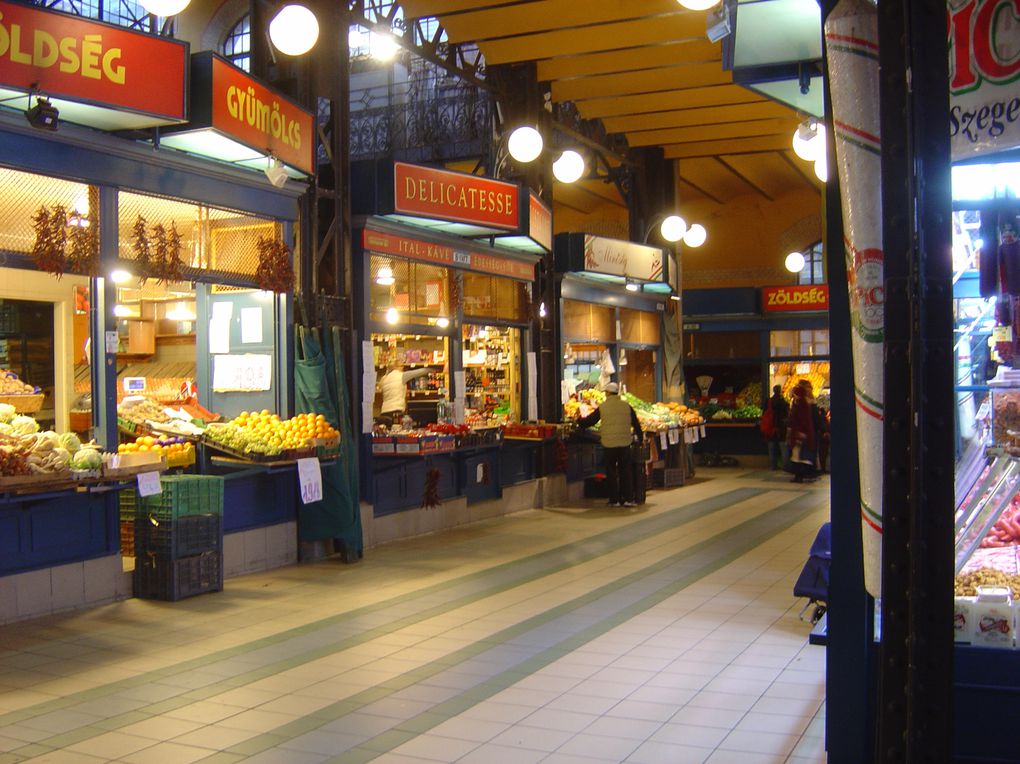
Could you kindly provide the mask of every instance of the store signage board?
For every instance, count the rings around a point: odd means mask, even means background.
[[[467,174],[398,162],[394,162],[394,213],[458,222],[511,231],[518,229],[520,188],[514,184]]]
[[[271,389],[272,375],[272,356],[260,354],[246,354],[242,355],[213,355],[213,376],[212,389],[217,392],[236,392],[267,391]]]
[[[1016,4],[1014,0],[955,0],[947,3],[949,40],[951,152],[954,160],[1020,147],[1020,59],[1016,42]]]
[[[589,235],[584,235],[584,271],[649,281],[662,281],[664,277],[663,266],[663,250],[657,247]]]
[[[534,279],[534,263],[509,257],[487,254],[469,249],[428,242],[370,229],[363,229],[363,245],[365,250],[373,253],[394,255],[445,266],[456,267],[521,280],[530,281]]]
[[[152,116],[149,125],[171,124],[186,119],[186,66],[189,47],[186,43],[54,11],[44,11],[30,6],[0,2],[0,85],[27,92]],[[103,125],[109,126],[112,117],[105,115]]]
[[[829,294],[827,285],[800,285],[785,287],[767,287],[762,289],[762,305],[764,312],[786,312],[827,311],[829,307]]]
[[[528,231],[530,238],[547,250],[551,252],[553,244],[553,229],[552,212],[535,193],[531,191],[529,201],[529,219]]]

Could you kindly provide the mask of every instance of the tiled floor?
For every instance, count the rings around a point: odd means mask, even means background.
[[[0,627],[0,762],[181,764],[237,762],[307,764],[462,762],[466,764],[697,763],[824,762],[824,649],[806,644],[810,625],[799,620],[791,588],[828,508],[828,481],[795,486],[762,472],[701,469],[698,481],[679,489],[649,493],[649,503],[634,510],[611,510],[593,499],[568,507],[532,511],[370,550],[357,565],[329,561],[228,580],[225,592],[168,604],[133,600],[78,613]]]

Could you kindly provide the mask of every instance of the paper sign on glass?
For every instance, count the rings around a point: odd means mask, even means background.
[[[138,494],[142,497],[151,496],[161,494],[161,490],[160,473],[155,471],[140,473],[137,477]]]
[[[323,497],[321,466],[318,458],[310,457],[297,460],[298,477],[302,503],[306,504],[321,501]]]
[[[213,390],[219,392],[239,391],[243,392],[254,391],[267,391],[271,389],[272,375],[272,355],[246,354],[244,355],[216,355],[213,360]]]
[[[241,340],[242,344],[261,344],[263,341],[263,307],[246,307],[241,309]]]
[[[105,334],[105,345],[106,353],[111,354],[115,354],[118,352],[119,344],[119,339],[117,331],[107,331]]]
[[[230,324],[229,319],[225,320],[214,318],[209,322],[209,350],[210,354],[226,354],[230,352]]]

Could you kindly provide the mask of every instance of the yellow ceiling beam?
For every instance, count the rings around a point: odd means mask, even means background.
[[[717,124],[754,119],[794,117],[794,112],[787,106],[767,100],[756,102],[711,107],[691,108],[656,113],[604,118],[603,124],[607,132],[616,133],[623,132],[630,133],[642,131],[710,124]]]
[[[656,18],[687,13],[673,0],[648,0],[622,3],[618,0],[537,0],[533,2],[511,5],[440,17],[451,41],[480,41],[546,32],[558,29],[573,29],[614,22]]]
[[[765,100],[761,95],[740,86],[730,84],[717,86],[648,94],[628,95],[610,98],[588,100],[576,104],[582,117],[588,119],[648,113],[681,109],[742,103],[761,102]]]
[[[721,141],[732,138],[741,138],[761,136],[792,135],[792,131],[796,126],[796,120],[766,119],[736,123],[669,129],[628,134],[628,141],[631,146],[653,146],[699,142]]]
[[[511,4],[518,0],[401,0],[401,4],[405,12],[405,17],[412,18],[438,16],[449,13],[455,13]]]
[[[554,82],[552,86],[552,97],[554,101],[572,101],[576,103],[586,100],[641,93],[650,93],[731,83],[732,73],[722,70],[721,61],[693,64],[640,71],[580,78]]]
[[[649,44],[663,43],[703,35],[705,30],[704,13],[675,13],[667,17],[598,25],[581,29],[558,30],[525,36],[482,42],[480,47],[488,64],[510,63],[628,48]]]
[[[557,58],[540,61],[538,65],[538,80],[551,81],[577,77],[648,69],[677,64],[701,62],[720,59],[720,46],[702,37],[651,46],[646,46],[608,52]]]
[[[762,152],[782,151],[789,147],[792,134],[792,129],[789,135],[782,134],[752,137],[700,141],[673,145],[663,144],[666,159],[678,159],[698,157],[710,157]]]

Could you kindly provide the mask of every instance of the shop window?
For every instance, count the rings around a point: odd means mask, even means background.
[[[605,342],[615,342],[615,314],[613,308],[600,305],[572,300],[563,300],[563,337],[569,340],[601,340]]]
[[[824,268],[823,252],[822,243],[819,241],[803,252],[805,260],[805,266],[797,275],[797,284],[802,285],[809,285],[822,284],[826,283]]]
[[[33,220],[42,207],[53,213],[59,206],[68,218],[69,230],[71,225],[96,224],[95,210],[90,215],[90,193],[93,199],[97,190],[86,185],[0,167],[0,187],[6,191],[0,195],[0,252],[27,254],[31,252],[35,236]]]
[[[719,332],[686,332],[684,336],[686,351],[685,355],[689,358],[721,359],[726,358],[756,358],[760,356],[759,343],[759,334],[755,332],[744,332],[723,331]]]
[[[657,355],[655,350],[649,349],[619,349],[619,379],[628,392],[646,401],[657,401],[656,383]]]
[[[405,413],[417,424],[433,423],[450,417],[449,398],[449,338],[395,333],[391,334],[372,334],[373,359],[376,376],[376,388],[363,391],[365,403],[372,402],[373,417],[382,425],[400,425]],[[395,401],[384,401],[382,380],[387,374],[395,371],[404,373],[404,410],[391,409]]]
[[[810,383],[818,405],[824,408],[829,409],[830,362],[826,361],[787,361],[785,362],[771,363],[769,367],[769,388],[770,394],[773,387],[777,385],[781,386],[783,395],[789,400],[792,394],[792,388],[804,379]]]
[[[504,328],[483,325],[465,324],[462,329],[463,361],[465,372],[465,421],[476,426],[490,426],[521,421],[521,354],[520,331],[514,328]]]
[[[279,238],[282,234],[280,223],[238,212],[160,197],[123,192],[119,196],[119,257],[129,262],[138,260],[138,231],[143,227],[150,242],[150,246],[154,246],[156,226],[161,226],[166,233],[174,229],[180,238],[180,255],[186,275],[189,271],[200,270],[247,277],[255,276],[258,264],[257,244],[260,238]]]
[[[250,71],[251,47],[250,14],[245,14],[227,31],[222,44],[222,53],[226,59],[239,68],[245,71]]]
[[[449,319],[453,313],[450,301],[449,272],[446,268],[402,259],[373,255],[370,261],[370,318],[376,321],[386,321],[391,308],[396,311],[400,322],[436,325],[441,317]]]
[[[466,317],[499,319],[509,321],[527,321],[530,301],[530,286],[521,282],[489,275],[465,272],[463,276],[463,312]]]
[[[770,357],[803,357],[828,356],[830,352],[829,347],[829,332],[825,329],[811,329],[807,330],[783,330],[770,332]]]
[[[621,340],[626,343],[648,345],[658,345],[660,341],[660,321],[658,312],[620,309],[621,331]]]

